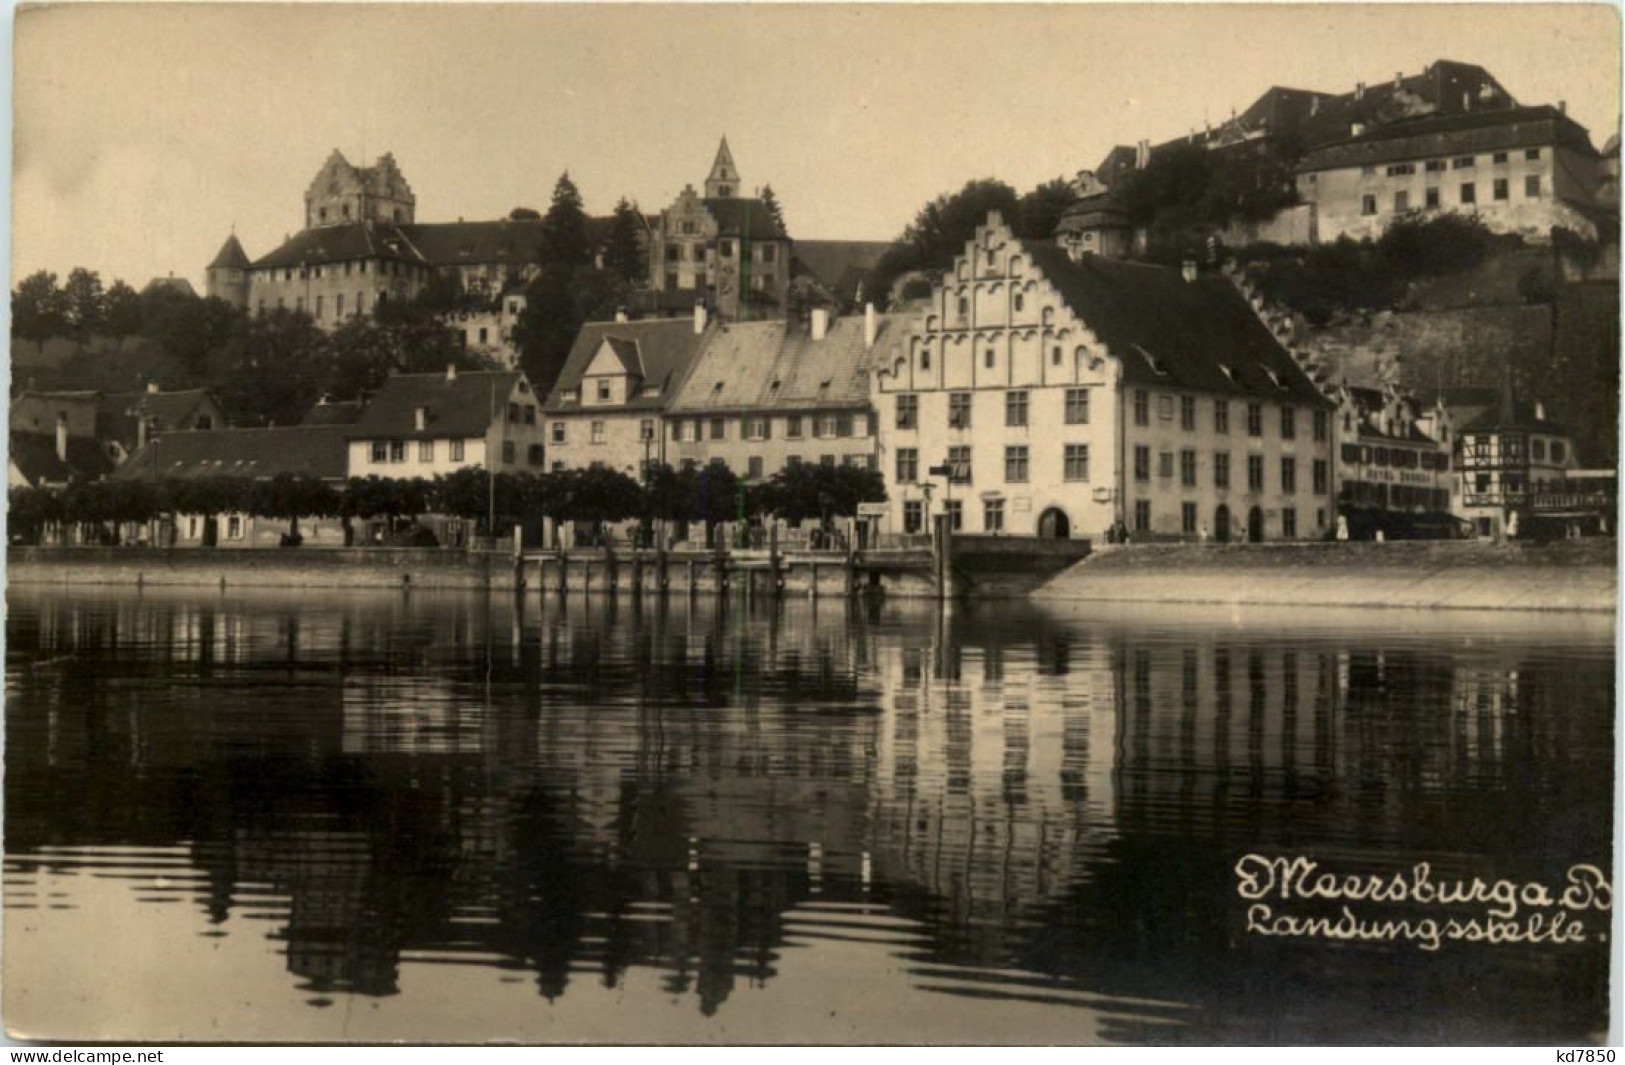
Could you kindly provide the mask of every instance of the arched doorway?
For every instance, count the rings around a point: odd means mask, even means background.
[[[1068,539],[1070,534],[1070,522],[1065,512],[1055,507],[1051,507],[1043,511],[1039,518],[1038,529],[1038,537],[1046,539]]]
[[[1220,504],[1216,509],[1214,517],[1214,539],[1220,543],[1229,543],[1231,538],[1231,515],[1227,504]]]
[[[1264,525],[1264,516],[1262,510],[1254,505],[1248,512],[1248,542],[1263,542],[1265,536]]]

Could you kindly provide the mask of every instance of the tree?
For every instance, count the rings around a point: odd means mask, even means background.
[[[19,536],[30,542],[37,543],[41,541],[46,528],[62,521],[63,515],[62,499],[57,492],[46,488],[25,486],[13,486],[8,493],[8,524],[13,536]]]
[[[142,307],[139,294],[122,280],[116,280],[107,289],[104,298],[103,331],[120,341],[121,347],[124,340],[143,331]]]
[[[1435,276],[1471,269],[1483,262],[1497,239],[1478,218],[1451,213],[1425,219],[1402,218],[1389,226],[1377,243],[1378,250],[1391,267],[1403,274],[1415,277]]]
[[[921,209],[896,243],[888,250],[863,282],[865,292],[883,299],[900,276],[917,270],[940,271],[949,268],[975,234],[975,229],[986,222],[990,213],[999,212],[1007,222],[1015,222],[1019,213],[1019,202],[1013,187],[994,179],[968,181],[958,192],[939,196]]]
[[[42,346],[46,340],[64,333],[67,324],[68,306],[65,294],[58,284],[56,273],[40,270],[22,280],[12,294],[12,332],[21,339],[32,341]]]
[[[486,535],[495,535],[501,526],[522,520],[539,509],[540,486],[538,477],[528,472],[499,472],[493,475],[480,467],[467,467],[436,477],[431,492],[432,510],[476,522]],[[496,519],[497,529],[491,526],[492,515]]]
[[[782,207],[770,185],[765,185],[761,192],[760,198],[778,233],[788,235],[788,230],[784,216]]]
[[[592,258],[582,197],[566,171],[560,176],[555,185],[550,206],[542,221],[543,233],[542,258],[544,271],[550,268],[566,271],[572,271],[591,262]]]
[[[1017,205],[1017,216],[1014,222],[1015,234],[1018,238],[1030,240],[1051,240],[1061,217],[1077,198],[1070,183],[1062,178],[1057,178],[1037,186],[1022,196]]]
[[[208,374],[235,423],[292,425],[301,421],[332,376],[332,357],[328,339],[307,314],[278,308],[259,316],[241,316],[211,359]]]
[[[886,495],[883,479],[878,472],[865,467],[835,466],[803,463],[781,469],[757,489],[757,504],[762,510],[788,522],[798,523],[809,518],[855,517],[859,503],[885,501]]]
[[[288,520],[290,524],[284,543],[296,545],[301,541],[297,521],[302,517],[324,517],[337,515],[342,507],[338,492],[323,479],[307,474],[283,472],[268,480],[255,481],[248,495],[247,511],[256,516]]]
[[[156,344],[194,375],[204,375],[209,369],[211,360],[233,334],[250,321],[247,313],[217,299],[204,299],[163,286],[158,286],[140,294],[143,335]]]
[[[540,395],[545,395],[557,379],[583,323],[593,320],[608,320],[626,301],[629,294],[627,283],[609,269],[581,268],[567,274],[556,271],[546,271],[529,285],[526,291],[526,304],[515,327],[515,341],[519,351],[521,366]]]
[[[623,197],[615,205],[610,233],[605,252],[605,267],[623,281],[630,284],[643,280],[647,275],[648,262],[646,254],[639,240],[642,224],[637,210]]]
[[[105,294],[99,273],[77,266],[71,271],[63,289],[67,323],[71,331],[81,343],[102,330],[106,311]]]

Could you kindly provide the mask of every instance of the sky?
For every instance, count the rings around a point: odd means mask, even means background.
[[[772,184],[794,238],[893,239],[927,200],[977,177],[999,177],[1019,190],[1096,165],[1111,145],[1168,139],[1242,109],[1272,84],[1339,93],[1447,58],[1486,66],[1521,103],[1565,102],[1599,148],[1619,126],[1620,29],[1614,8],[1601,5],[970,5],[646,5],[83,4],[19,10],[15,19],[13,277],[83,265],[136,285],[173,272],[202,288],[203,268],[234,229],[251,257],[262,256],[303,225],[303,192],[335,147],[358,165],[392,151],[415,193],[419,221],[496,218],[518,205],[545,210],[556,177],[568,169],[593,213],[607,213],[622,194],[654,214],[689,184],[700,187],[725,133],[746,187]]]

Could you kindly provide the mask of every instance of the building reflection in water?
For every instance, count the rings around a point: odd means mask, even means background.
[[[1096,619],[1016,605],[936,610],[909,604],[573,601],[384,594],[323,601],[152,593],[104,598],[12,591],[8,649],[7,879],[64,863],[63,849],[186,845],[199,875],[193,901],[211,928],[251,917],[282,943],[289,973],[309,991],[397,994],[403,965],[475,965],[529,980],[550,1001],[584,978],[615,988],[633,966],[659,970],[664,990],[713,1014],[741,987],[771,981],[795,951],[826,938],[888,936],[916,984],[940,994],[1050,1001],[1058,989],[1081,989],[1118,1003],[1110,1035],[1126,1041],[1290,1037],[1294,1009],[1324,1038],[1329,986],[1361,990],[1336,1016],[1365,1024],[1384,984],[1419,985],[1414,1032],[1426,1032],[1423,1007],[1459,1016],[1459,1032],[1538,1023],[1595,1027],[1603,1009],[1605,955],[1458,954],[1427,973],[1394,951],[1264,947],[1242,936],[1229,867],[1256,849],[1397,865],[1424,858],[1474,874],[1549,876],[1573,860],[1607,861],[1613,655],[1605,633],[1595,640],[1434,626],[1417,635],[1382,624],[1322,632],[1294,617],[1234,620],[1160,610]],[[1469,1002],[1437,977],[1489,963],[1511,990]]]

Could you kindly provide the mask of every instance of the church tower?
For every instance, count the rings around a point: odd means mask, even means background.
[[[250,260],[233,232],[206,270],[206,295],[211,298],[218,298],[239,309],[247,309],[249,296],[248,272]]]
[[[739,175],[725,136],[721,142],[709,175],[705,182],[705,199],[727,199],[737,197],[740,186]]]

